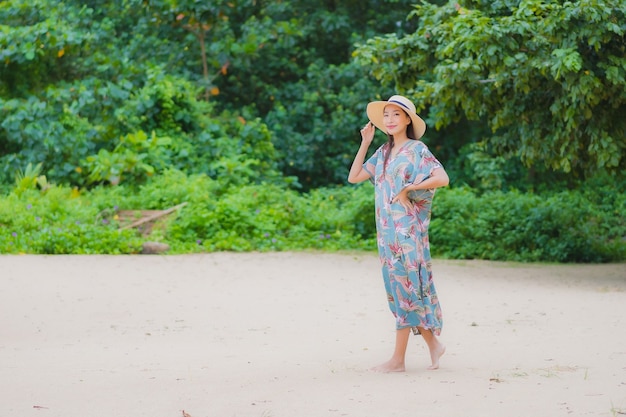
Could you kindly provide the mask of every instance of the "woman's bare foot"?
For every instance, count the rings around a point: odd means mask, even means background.
[[[431,370],[435,370],[439,368],[439,361],[440,357],[444,354],[446,349],[445,346],[437,341],[437,343],[430,351],[431,360],[432,364],[426,369]]]
[[[390,359],[390,360],[380,365],[371,368],[372,371],[384,373],[397,372],[405,372],[405,366],[404,362],[392,360],[394,359]]]

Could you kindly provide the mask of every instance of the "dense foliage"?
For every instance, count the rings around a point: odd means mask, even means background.
[[[626,223],[622,215],[626,210],[626,194],[617,194],[610,188],[593,189],[589,187],[581,191],[563,191],[546,195],[495,191],[478,195],[470,189],[460,188],[439,193],[435,202],[436,213],[431,225],[431,241],[435,252],[451,258],[483,259],[525,261],[572,262],[599,262],[618,261],[626,259]]]
[[[452,1],[376,0],[363,1],[177,0],[4,0],[0,2],[0,253],[137,253],[144,238],[128,230],[118,231],[117,209],[163,209],[182,202],[188,203],[149,237],[169,242],[173,252],[224,250],[359,249],[375,247],[370,186],[344,187],[346,175],[359,142],[358,129],[366,122],[365,103],[399,92],[412,98],[430,126],[424,140],[444,164],[452,179],[452,188],[438,193],[433,223],[434,253],[440,256],[553,261],[604,261],[624,259],[624,149],[626,145],[626,6],[617,1]]]
[[[484,127],[483,136],[473,147],[494,157],[521,160],[527,167],[564,172],[587,179],[600,170],[622,173],[626,166],[626,2],[615,0],[602,1],[592,0],[559,2],[534,0],[516,1],[487,1],[475,0],[438,6],[424,2],[410,15],[418,22],[418,29],[406,36],[389,35],[371,39],[354,53],[363,65],[371,66],[376,77],[416,98],[421,111],[427,110],[431,125],[439,129],[464,120],[476,121]]]
[[[173,158],[193,154],[199,159],[213,157],[207,150],[217,118],[260,120],[269,127],[272,145],[280,154],[274,160],[283,174],[296,177],[305,189],[344,181],[357,126],[364,122],[363,105],[380,86],[365,76],[366,71],[350,62],[352,43],[378,33],[407,30],[406,16],[410,10],[410,1],[328,2],[293,1],[289,2],[259,1],[130,0],[92,1],[11,0],[0,3],[0,110],[3,116],[0,128],[0,181],[10,182],[14,172],[30,163],[41,163],[49,179],[80,186],[93,185],[92,165],[84,161],[103,150],[114,153],[122,138],[141,132],[169,137],[168,152]],[[203,170],[192,161],[175,161],[176,167],[188,171]],[[127,152],[127,156],[108,158],[105,152],[100,159],[124,159],[119,164],[133,164],[137,156]],[[267,158],[259,148],[254,158]],[[204,145],[196,146],[199,134]],[[266,136],[266,128],[261,127],[261,136]]]
[[[369,182],[356,187],[320,188],[304,195],[277,184],[252,184],[233,187],[226,178],[215,180],[203,174],[188,175],[176,170],[170,170],[139,188],[101,186],[84,193],[68,187],[51,186],[44,191],[35,189],[32,183],[23,183],[0,201],[0,253],[138,253],[144,240],[166,241],[171,247],[170,253],[188,253],[219,250],[240,251],[307,250],[374,250],[376,235],[373,218],[373,189]],[[622,215],[626,209],[626,195],[613,193],[608,187],[597,190],[590,188],[578,191],[566,191],[547,196],[518,193],[489,192],[479,195],[467,188],[442,189],[437,192],[431,228],[432,253],[436,256],[461,259],[472,258],[500,260],[564,262],[605,262],[626,260],[626,225]],[[185,203],[184,207],[157,223],[148,237],[141,237],[132,229],[120,229],[121,220],[118,214],[123,210],[163,209]]]
[[[68,187],[52,186],[44,190],[38,190],[31,184],[24,183],[0,201],[0,253],[138,253],[144,240],[159,240],[167,242],[171,247],[171,253],[225,250],[240,251],[258,250],[351,249],[366,249],[374,247],[371,189],[352,188],[320,189],[303,196],[284,186],[268,183],[233,186],[228,176],[216,181],[203,174],[187,175],[177,170],[169,170],[138,189],[124,186],[112,187],[101,186],[84,193]],[[119,229],[121,220],[118,214],[123,210],[161,209],[184,203],[188,204],[153,228],[149,237],[140,238],[134,229]]]

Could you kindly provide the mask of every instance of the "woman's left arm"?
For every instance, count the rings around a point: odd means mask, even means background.
[[[425,180],[419,183],[410,185],[404,189],[408,191],[428,189],[441,187],[449,185],[449,178],[444,168],[440,167],[433,170],[430,176]]]
[[[430,176],[425,180],[419,183],[415,183],[405,187],[400,193],[393,198],[392,203],[399,202],[408,210],[411,208],[411,203],[408,198],[408,191],[421,190],[441,187],[449,185],[449,178],[444,168],[440,167],[433,170]]]

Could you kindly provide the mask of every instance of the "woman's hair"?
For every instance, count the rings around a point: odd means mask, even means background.
[[[386,168],[391,152],[391,151],[395,144],[393,135],[387,133],[388,141],[384,149],[385,150],[384,154],[383,175],[385,174]],[[410,124],[408,124],[406,130],[406,134],[409,139],[416,140],[413,136],[412,119]],[[410,115],[406,114],[409,118],[410,120]]]

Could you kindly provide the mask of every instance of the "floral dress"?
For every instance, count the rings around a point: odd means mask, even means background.
[[[377,231],[377,244],[382,267],[382,273],[390,310],[396,319],[396,329],[410,327],[415,334],[419,334],[418,327],[431,330],[435,335],[439,335],[442,327],[442,313],[433,281],[428,235],[432,201],[436,189],[410,191],[408,197],[413,204],[411,210],[407,211],[399,202],[391,203],[392,199],[404,188],[414,183],[419,183],[428,178],[435,169],[442,166],[423,142],[416,140],[408,140],[398,151],[397,156],[390,156],[385,170],[383,172],[384,158],[386,145],[381,146],[363,165],[375,187],[375,212]]]

